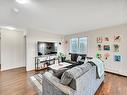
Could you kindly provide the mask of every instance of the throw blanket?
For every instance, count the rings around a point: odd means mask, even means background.
[[[101,77],[104,73],[104,67],[103,63],[100,59],[94,58],[90,60],[90,61],[94,63],[95,66],[96,64],[97,70],[97,74],[100,79]]]

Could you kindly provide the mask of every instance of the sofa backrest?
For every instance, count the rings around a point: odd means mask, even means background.
[[[79,94],[80,95],[93,95],[95,94],[90,94],[90,91],[91,93],[93,89],[94,91],[94,87],[96,87],[97,80],[100,80],[96,78],[96,66],[93,66],[88,72],[84,74],[80,77],[75,80],[76,85],[76,89]]]
[[[87,54],[81,54],[73,53],[69,53],[71,56],[71,61],[75,61],[76,63],[78,56],[81,56],[83,60],[84,59],[85,61],[86,55]]]
[[[75,79],[70,83],[73,83],[69,85],[70,87],[76,90],[76,95],[95,95],[96,92],[99,87],[104,79],[104,74],[101,78],[97,78],[96,66],[92,66],[92,68],[90,69],[85,73],[81,76],[79,78]]]
[[[61,83],[65,85],[67,85],[76,90],[76,79],[80,78],[83,74],[87,73],[87,71],[89,71],[92,67],[93,66],[89,63],[88,63],[78,66],[72,68],[64,72],[61,78]]]
[[[95,66],[92,66],[92,65],[88,63],[88,65],[84,67],[83,64],[82,66],[83,68],[80,69],[84,69],[83,73],[78,77],[77,78],[73,78],[70,84],[68,85],[75,90],[77,90],[78,86],[77,84],[80,84],[78,83],[80,79],[80,82],[82,78],[85,74],[86,76],[86,72],[87,73]],[[85,82],[83,79],[82,82]],[[81,67],[80,65],[79,67]],[[84,79],[85,79],[85,78],[84,77]],[[81,84],[82,86],[82,83]]]

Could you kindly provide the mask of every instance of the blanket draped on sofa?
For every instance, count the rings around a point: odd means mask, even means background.
[[[94,58],[89,61],[91,63],[92,62],[95,66],[96,64],[97,70],[97,74],[99,78],[104,74],[104,66],[103,62],[99,59],[98,58]]]

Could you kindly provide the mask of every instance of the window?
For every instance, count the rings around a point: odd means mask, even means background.
[[[87,54],[87,37],[82,37],[80,38],[72,38],[70,41],[70,53],[74,53]]]
[[[86,54],[87,52],[87,37],[82,37],[84,38],[79,38],[79,53],[81,53]]]
[[[78,49],[78,38],[75,38],[71,39],[71,40],[70,44],[71,42],[70,47],[70,52],[72,53],[76,53]]]

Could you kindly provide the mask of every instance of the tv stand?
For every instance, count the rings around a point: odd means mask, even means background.
[[[55,63],[55,60],[58,60],[56,55],[47,55],[45,56],[41,56],[35,57],[35,71],[37,71],[45,69],[50,65]]]

